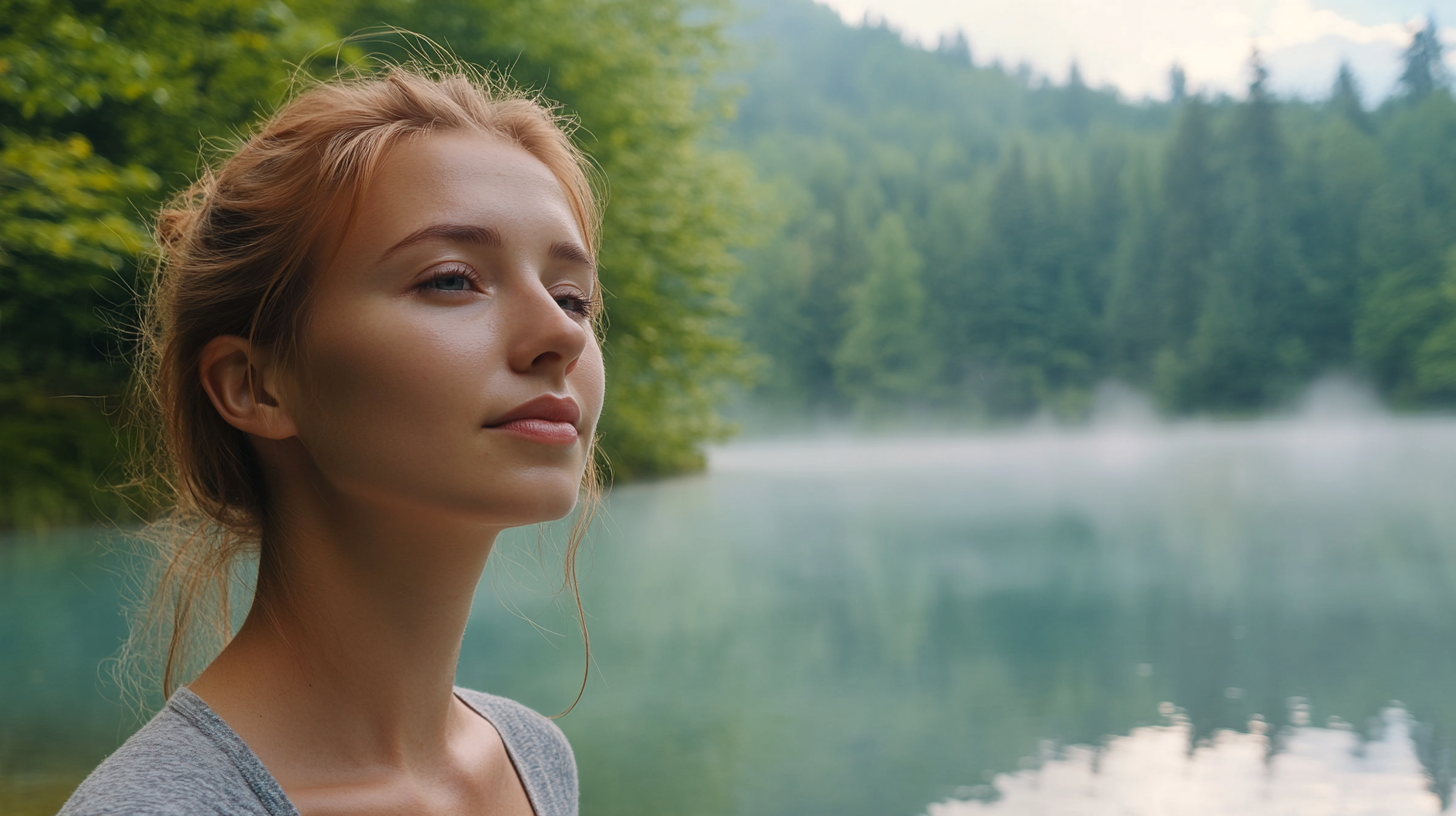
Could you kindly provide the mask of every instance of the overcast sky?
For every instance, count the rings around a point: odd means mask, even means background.
[[[867,13],[886,20],[910,39],[933,45],[945,31],[964,30],[978,65],[997,59],[1010,67],[1025,62],[1037,73],[1063,82],[1074,59],[1091,86],[1113,85],[1132,98],[1168,96],[1168,68],[1176,61],[1184,67],[1191,87],[1240,94],[1248,81],[1247,60],[1255,43],[1265,55],[1276,92],[1321,98],[1329,91],[1341,59],[1351,62],[1368,105],[1387,96],[1400,72],[1400,54],[1427,13],[1434,13],[1441,29],[1448,67],[1456,72],[1456,0],[821,0],[854,24],[862,21]]]

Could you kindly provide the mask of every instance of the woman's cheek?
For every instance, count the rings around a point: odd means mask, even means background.
[[[591,417],[591,428],[594,433],[603,406],[606,387],[604,361],[598,344],[593,340],[588,345],[581,356],[577,369],[574,373],[580,377],[578,395],[583,403],[583,413]]]
[[[459,444],[450,438],[452,430],[461,432],[479,423],[467,398],[473,366],[461,364],[468,355],[459,337],[388,310],[361,310],[356,320],[319,320],[309,341],[303,422],[299,422],[302,441],[326,467],[333,460],[341,468],[398,468],[407,470],[436,444]],[[485,372],[477,367],[473,373],[484,376]]]

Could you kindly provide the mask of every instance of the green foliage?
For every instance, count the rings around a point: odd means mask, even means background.
[[[90,494],[91,482],[108,463],[113,439],[93,400],[116,391],[117,374],[93,344],[106,327],[98,311],[107,300],[124,298],[114,275],[146,242],[138,224],[124,216],[127,195],[144,194],[156,188],[156,176],[140,167],[120,168],[93,154],[89,142],[76,134],[65,140],[35,139],[10,131],[0,152],[0,460],[6,464],[0,471],[0,522],[31,524],[53,518],[74,520],[86,514],[78,500]]]
[[[1417,32],[1404,54],[1405,66],[1399,81],[1404,92],[1410,99],[1418,101],[1424,99],[1440,87],[1444,78],[1443,47],[1440,41],[1440,34],[1434,16],[1428,16],[1425,26]]]
[[[1363,131],[1369,132],[1373,129],[1373,125],[1361,99],[1358,85],[1348,62],[1342,62],[1339,69],[1329,105],[1332,110]]]
[[[1163,399],[1179,408],[1254,409],[1274,402],[1288,384],[1308,378],[1310,361],[1301,324],[1310,313],[1304,259],[1289,223],[1290,195],[1286,173],[1286,149],[1275,102],[1266,90],[1267,74],[1256,54],[1250,64],[1254,76],[1246,101],[1235,110],[1229,141],[1229,162],[1222,173],[1227,202],[1210,202],[1210,214],[1224,204],[1231,230],[1224,236],[1206,236],[1202,246],[1214,252],[1194,295],[1199,298],[1194,334],[1189,346],[1183,384]],[[1215,189],[1220,180],[1204,179],[1206,187]]]
[[[128,378],[122,343],[114,330],[132,322],[132,292],[140,285],[138,260],[147,243],[144,215],[167,189],[194,172],[199,138],[225,137],[284,89],[290,66],[332,36],[327,26],[300,23],[282,3],[226,2],[76,4],[35,0],[10,0],[0,5],[0,463],[0,526],[71,522],[115,508],[115,497],[96,489],[116,472],[117,436],[108,417]]]
[[[917,339],[896,335],[895,346],[919,349],[914,365],[874,376],[901,384],[902,401],[973,415],[1077,414],[1100,379],[1116,378],[1150,391],[1169,412],[1245,413],[1279,404],[1319,374],[1332,371],[1362,374],[1400,407],[1449,406],[1456,400],[1456,333],[1445,258],[1456,244],[1456,117],[1430,24],[1408,50],[1404,93],[1367,112],[1348,67],[1336,77],[1329,101],[1313,104],[1275,99],[1257,53],[1251,58],[1249,90],[1239,99],[1190,96],[1180,70],[1171,71],[1172,100],[1132,104],[1086,86],[1074,67],[1063,85],[969,61],[969,47],[923,51],[884,26],[847,27],[829,10],[803,0],[750,3],[755,15],[739,32],[760,56],[742,76],[748,89],[733,136],[793,205],[780,238],[751,257],[741,294],[744,336],[770,360],[758,394],[767,400],[831,411],[863,406],[870,371],[880,371],[867,349],[887,349],[890,326],[902,326],[916,278],[926,291]],[[908,239],[898,277],[882,268],[869,240],[884,218],[902,222]],[[902,295],[874,315],[864,293],[882,289]],[[894,388],[879,389],[881,406]]]
[[[920,279],[923,262],[911,245],[902,220],[893,214],[884,216],[868,241],[869,270],[852,295],[848,316],[851,322],[834,360],[840,388],[864,409],[889,400],[900,403],[923,396],[934,370],[931,346],[922,329],[926,295]]]
[[[1414,357],[1414,385],[1418,393],[1439,398],[1445,401],[1456,401],[1456,247],[1447,253],[1445,274],[1440,290],[1440,298],[1433,305],[1433,310],[1440,313],[1438,326],[1429,333],[1416,351]]]
[[[1380,133],[1388,173],[1363,210],[1360,226],[1360,253],[1369,271],[1362,285],[1366,288],[1356,313],[1354,342],[1356,358],[1398,402],[1411,405],[1438,404],[1443,391],[1429,372],[1423,378],[1418,369],[1432,370],[1433,360],[1419,352],[1440,347],[1431,337],[1448,317],[1449,307],[1442,296],[1447,254],[1456,244],[1456,123],[1456,104],[1446,92],[1439,92],[1414,105],[1400,105]]]

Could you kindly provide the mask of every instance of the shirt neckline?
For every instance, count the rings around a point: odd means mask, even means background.
[[[276,779],[244,740],[199,696],[186,687],[181,685],[173,694],[167,704],[213,742],[231,761],[270,816],[302,816]],[[513,769],[526,794],[533,813],[539,816],[540,812],[533,787],[522,773],[516,750],[506,732],[499,728],[483,709],[474,704],[457,686],[452,691],[454,697],[492,726],[501,740]]]

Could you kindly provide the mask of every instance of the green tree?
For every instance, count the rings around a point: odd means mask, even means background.
[[[1266,395],[1262,387],[1268,364],[1268,350],[1258,341],[1258,328],[1251,319],[1253,310],[1245,292],[1237,288],[1238,270],[1229,268],[1232,262],[1225,254],[1211,265],[1198,317],[1184,357],[1185,368],[1172,374],[1172,383],[1169,372],[1159,372],[1164,378],[1163,387],[1174,389],[1164,396],[1173,398],[1176,407],[1185,410],[1197,408],[1247,409],[1259,406]]]
[[[1361,99],[1358,83],[1348,62],[1342,62],[1329,101],[1329,109],[1363,132],[1369,133],[1373,132],[1373,123]]]
[[[749,254],[749,270],[737,295],[746,312],[741,322],[745,338],[767,358],[757,393],[792,410],[830,406],[844,401],[835,378],[834,360],[843,339],[853,287],[865,277],[868,261],[867,241],[887,203],[884,191],[868,171],[858,170],[845,149],[798,139],[786,139],[760,152],[761,171],[773,178],[785,220],[778,240]]]
[[[1163,262],[1154,297],[1162,306],[1161,313],[1153,317],[1156,345],[1181,349],[1192,331],[1202,288],[1206,285],[1204,268],[1215,250],[1225,239],[1226,214],[1223,207],[1223,184],[1214,167],[1210,109],[1199,96],[1186,99],[1181,109],[1163,172]]]
[[[1443,323],[1441,288],[1445,272],[1445,257],[1454,242],[1450,226],[1456,218],[1456,101],[1442,89],[1416,104],[1397,103],[1379,137],[1387,173],[1365,206],[1360,224],[1360,259],[1369,268],[1354,323],[1354,349],[1357,363],[1399,404],[1428,404],[1433,396],[1418,385],[1417,356],[1429,336]]]
[[[1161,164],[1161,174],[1144,164],[1135,179],[1135,210],[1122,234],[1114,257],[1104,318],[1104,338],[1112,370],[1120,377],[1148,387],[1169,407],[1183,406],[1183,362],[1205,301],[1215,252],[1226,243],[1228,217],[1225,202],[1227,180],[1217,167],[1211,108],[1199,95],[1183,98]]]
[[[1279,128],[1276,103],[1267,89],[1268,75],[1257,52],[1251,60],[1252,77],[1246,102],[1237,109],[1232,136],[1231,211],[1236,214],[1228,239],[1206,279],[1196,333],[1192,340],[1185,396],[1198,404],[1235,409],[1250,409],[1271,403],[1284,388],[1312,374],[1304,329],[1308,314],[1304,264],[1288,221],[1289,214],[1286,172],[1287,148]]]
[[[923,279],[927,292],[933,295],[927,303],[924,329],[937,339],[942,347],[941,394],[963,394],[976,371],[966,364],[971,361],[977,329],[975,304],[985,295],[978,286],[974,257],[969,251],[977,225],[983,216],[982,194],[972,185],[962,181],[939,185],[934,189],[921,224],[922,237],[917,246],[925,259]]]
[[[0,150],[0,463],[0,524],[35,525],[51,520],[80,520],[90,509],[83,504],[114,457],[115,439],[104,413],[107,399],[117,396],[124,378],[106,355],[104,310],[125,297],[116,276],[146,243],[139,224],[125,217],[128,196],[149,194],[157,185],[156,175],[138,167],[120,168],[95,155],[84,137],[34,139],[10,132]]]
[[[1412,41],[1404,53],[1404,68],[1398,82],[1407,98],[1417,101],[1424,99],[1444,84],[1445,72],[1443,60],[1443,47],[1440,41],[1438,26],[1433,15],[1427,17],[1425,26],[1414,34]]]
[[[44,0],[13,0],[0,6],[0,462],[0,526],[81,520],[97,510],[109,513],[115,497],[98,489],[117,457],[117,437],[108,418],[129,376],[121,342],[111,329],[131,322],[132,291],[145,285],[136,260],[147,244],[143,216],[167,190],[183,183],[195,169],[198,138],[224,138],[283,90],[290,68],[334,36],[327,25],[299,19],[285,4],[235,0],[158,4],[126,0],[100,5]]]
[[[1440,296],[1435,308],[1441,312],[1441,322],[1425,339],[1415,353],[1414,377],[1416,390],[1423,395],[1451,400],[1456,397],[1456,245],[1446,254],[1444,279],[1440,288]]]
[[[923,329],[926,294],[921,281],[923,260],[911,246],[904,222],[893,213],[883,216],[868,242],[869,268],[866,276],[853,293],[849,315],[850,324],[835,358],[836,375],[842,391],[863,410],[924,396],[936,367],[931,344]]]
[[[1301,320],[1312,361],[1320,369],[1350,369],[1353,361],[1352,332],[1363,284],[1372,272],[1360,249],[1361,227],[1364,211],[1388,172],[1377,140],[1344,115],[1334,111],[1307,139],[1291,164],[1289,208],[1291,225],[1306,263],[1309,306]]]
[[[1062,115],[1067,126],[1077,133],[1086,133],[1092,116],[1091,105],[1091,93],[1083,81],[1079,65],[1074,61],[1070,67],[1067,85],[1063,92],[1065,96]]]
[[[971,66],[974,62],[969,42],[963,30],[957,29],[953,34],[947,33],[941,35],[937,48],[937,53],[955,62]]]
[[[1116,234],[1116,242],[1108,262],[1108,278],[1101,317],[1101,339],[1104,363],[1110,376],[1143,386],[1152,386],[1152,364],[1160,351],[1179,352],[1169,348],[1170,322],[1167,318],[1165,249],[1164,240],[1169,231],[1165,224],[1169,208],[1165,205],[1151,162],[1145,160],[1135,164],[1129,174],[1128,187],[1129,212]]]
[[[1186,72],[1181,65],[1175,63],[1169,70],[1169,82],[1170,102],[1175,105],[1181,104],[1187,97],[1187,79]]]
[[[971,359],[983,369],[977,373],[990,410],[997,413],[1016,413],[1034,408],[1046,391],[1045,373],[1041,367],[1047,347],[1039,331],[1043,317],[1052,306],[1052,282],[1040,264],[1044,257],[1042,205],[1028,170],[1024,146],[1018,142],[1008,148],[995,172],[984,213],[973,270],[974,299],[966,305],[972,329]]]

